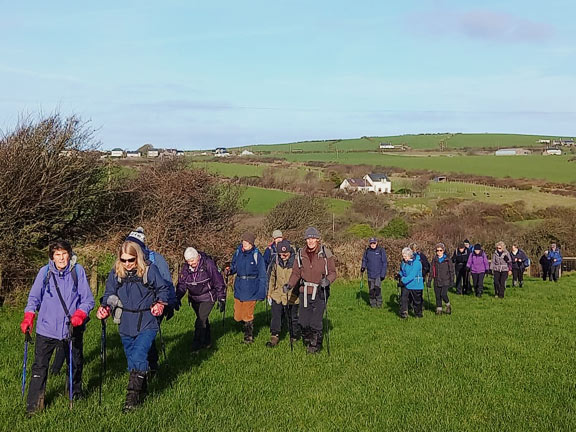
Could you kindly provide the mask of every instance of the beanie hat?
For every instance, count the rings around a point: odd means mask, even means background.
[[[369,239],[369,243],[371,244],[372,243],[376,243],[378,242],[377,238],[373,237]]]
[[[481,244],[478,243],[474,245],[474,250],[482,250],[482,248]]]
[[[314,227],[308,227],[305,231],[305,239],[311,238],[315,238],[320,239],[320,234],[318,230]]]
[[[187,261],[192,260],[198,257],[199,253],[198,252],[195,248],[191,247],[189,247],[185,250],[184,255],[184,259]]]
[[[241,240],[243,241],[247,241],[249,243],[253,245],[255,244],[255,236],[253,233],[249,232],[245,232],[242,236]]]
[[[130,232],[128,236],[125,239],[125,241],[131,241],[137,243],[140,247],[145,249],[146,247],[146,243],[144,231],[143,227],[139,227],[135,230]]]
[[[462,242],[464,243],[468,243],[469,245],[470,241],[467,239],[466,239]]]
[[[274,230],[272,234],[272,236],[274,239],[278,238],[283,237],[283,235],[281,231],[279,230]]]
[[[289,241],[287,240],[283,240],[277,244],[277,252],[280,253],[290,253],[291,251],[291,245]]]

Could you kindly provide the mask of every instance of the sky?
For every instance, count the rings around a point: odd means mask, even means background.
[[[401,2],[320,0],[228,1],[115,1],[81,2],[64,0],[19,2],[0,0],[0,132],[9,133],[22,117],[36,117],[57,112],[64,116],[75,115],[88,122],[102,148],[134,149],[149,143],[159,148],[204,149],[307,140],[445,132],[510,133],[576,136],[576,25],[576,3],[571,0],[547,1],[405,1]]]

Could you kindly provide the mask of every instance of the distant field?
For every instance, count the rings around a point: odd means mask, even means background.
[[[576,182],[576,164],[568,161],[572,156],[543,156],[539,155],[523,156],[439,156],[420,157],[416,156],[404,156],[374,153],[342,153],[337,156],[335,153],[309,153],[307,154],[287,154],[283,156],[289,160],[297,162],[318,161],[346,164],[362,164],[395,167],[400,167],[406,169],[424,169],[434,171],[440,174],[455,172],[497,177],[528,178],[544,179],[555,182],[568,183]]]
[[[532,147],[536,146],[543,147],[538,143],[538,139],[554,139],[558,137],[530,135],[506,134],[490,134],[431,134],[371,137],[339,140],[313,141],[308,141],[282,144],[256,145],[242,148],[249,148],[253,151],[288,152],[294,151],[315,152],[358,151],[366,151],[377,150],[380,142],[390,143],[396,145],[406,145],[416,150],[423,149],[439,149],[440,142],[444,141],[448,149],[492,147],[498,148],[509,147]]]
[[[256,165],[251,165],[238,163],[202,162],[193,162],[192,166],[205,169],[207,171],[231,178],[235,176],[242,177],[256,176],[261,177],[266,166]]]

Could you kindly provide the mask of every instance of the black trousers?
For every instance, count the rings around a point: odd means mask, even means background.
[[[304,338],[310,341],[310,345],[315,346],[320,345],[323,338],[323,316],[326,306],[324,294],[321,291],[321,287],[318,287],[318,291],[314,300],[312,300],[312,295],[308,294],[300,293],[299,298],[299,322],[302,332]],[[307,295],[307,307],[304,307],[304,295]]]
[[[560,276],[560,265],[556,265],[558,266],[552,266],[550,269],[550,280],[552,280],[555,282],[557,282]]]
[[[376,279],[368,279],[368,283],[370,303],[371,307],[377,307],[382,306],[381,282],[380,277]]]
[[[523,282],[523,278],[524,270],[523,268],[512,267],[513,284],[516,285],[516,281],[517,282],[520,284],[524,283]]]
[[[447,293],[448,293],[449,286],[437,286],[435,283],[434,288],[434,289],[436,300],[436,307],[438,308],[442,308],[442,302],[446,303],[446,304],[450,303]]]
[[[483,293],[484,287],[484,281],[485,273],[471,273],[475,294],[480,297]]]
[[[69,367],[69,345],[68,340],[60,340],[47,337],[37,334],[35,344],[35,355],[33,364],[30,373],[30,380],[27,401],[28,409],[33,410],[37,407],[39,400],[44,397],[48,371],[50,360],[55,349],[60,346],[66,354],[66,362]],[[73,395],[80,395],[82,392],[82,375],[84,359],[83,356],[83,337],[84,331],[83,326],[73,328],[72,341],[72,385]],[[68,383],[68,377],[66,382]]]
[[[552,274],[551,276],[550,266],[541,266],[542,272],[542,279],[545,281],[548,277],[551,281],[552,279]]]
[[[499,297],[500,298],[504,298],[504,295],[506,287],[506,283],[508,275],[508,271],[494,271],[493,273],[494,279],[494,283],[495,295]]]
[[[299,320],[298,305],[283,305],[272,300],[271,309],[271,314],[270,333],[273,335],[280,335],[283,320],[290,330],[290,337],[294,338],[299,335]],[[288,316],[290,320],[290,324],[286,320]]]
[[[466,264],[455,264],[456,282],[456,294],[467,294],[470,290],[470,274],[469,270],[466,266]]]
[[[423,290],[410,290],[405,287],[401,287],[401,308],[400,310],[401,314],[406,315],[408,314],[408,303],[410,302],[414,308],[414,312],[417,317],[422,317],[423,299]]]
[[[191,301],[190,304],[196,314],[194,340],[199,342],[205,345],[211,345],[211,335],[209,317],[215,303],[213,302],[197,302]]]

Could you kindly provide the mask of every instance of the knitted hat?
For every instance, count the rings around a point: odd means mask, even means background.
[[[256,238],[254,234],[250,232],[245,232],[242,236],[241,240],[243,241],[247,241],[249,243],[253,245],[255,244],[255,238]]]
[[[189,247],[185,250],[184,255],[184,259],[187,261],[195,259],[199,256],[198,252],[195,248],[191,247]]]
[[[320,234],[318,230],[314,227],[308,227],[305,232],[305,239],[311,238],[315,238],[320,239]]]
[[[482,250],[482,248],[481,244],[478,243],[474,245],[474,250]]]
[[[287,240],[283,240],[277,244],[277,252],[280,253],[290,253],[291,251],[291,245],[289,241]]]
[[[130,232],[128,236],[125,239],[125,241],[131,241],[137,243],[142,248],[146,248],[146,243],[144,231],[143,227],[139,227],[135,230]]]
[[[467,243],[470,244],[470,241],[467,239],[466,238],[463,242],[463,243]]]
[[[281,231],[279,230],[274,230],[272,234],[272,236],[274,239],[283,237],[283,235]]]

